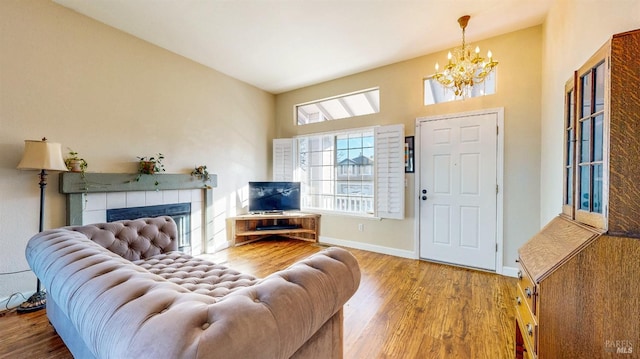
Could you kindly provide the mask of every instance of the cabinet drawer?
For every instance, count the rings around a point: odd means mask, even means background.
[[[532,280],[529,276],[527,272],[523,268],[521,263],[518,263],[518,286],[522,292],[522,299],[527,302],[532,314],[535,315],[537,314],[536,301],[537,290]]]
[[[529,353],[529,356],[534,357],[537,350],[537,334],[538,328],[536,319],[533,315],[526,300],[522,300],[524,294],[519,285],[515,301],[516,309],[516,320],[525,343],[525,347]]]

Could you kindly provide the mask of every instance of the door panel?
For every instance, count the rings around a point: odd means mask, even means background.
[[[419,233],[420,241],[420,258],[492,270],[496,269],[496,235],[497,197],[496,193],[497,153],[497,115],[493,113],[476,115],[454,116],[450,118],[420,122],[420,184],[421,188]]]

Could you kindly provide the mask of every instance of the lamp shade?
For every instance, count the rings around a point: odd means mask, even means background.
[[[66,171],[68,170],[65,164],[62,154],[61,144],[48,142],[44,138],[42,141],[32,140],[25,140],[25,149],[21,160],[17,167],[19,169],[49,170],[58,171]]]

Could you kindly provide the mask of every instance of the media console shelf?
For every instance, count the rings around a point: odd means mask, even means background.
[[[295,212],[287,212],[283,214],[248,214],[227,218],[227,229],[229,238],[236,246],[253,242],[267,237],[276,235],[306,241],[318,242],[318,238],[320,226],[320,214],[314,214]]]

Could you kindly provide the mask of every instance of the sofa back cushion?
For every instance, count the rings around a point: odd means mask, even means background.
[[[66,227],[70,230],[80,232],[96,243],[128,260],[133,261],[144,259],[160,254],[178,250],[177,227],[173,219],[168,216],[160,216],[160,217],[118,221],[116,222],[93,224],[82,226],[78,226]]]

